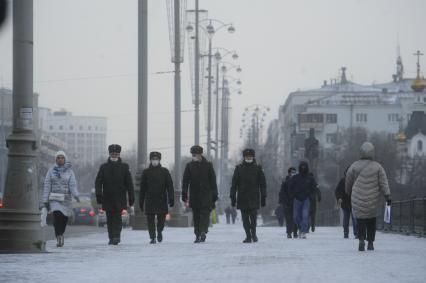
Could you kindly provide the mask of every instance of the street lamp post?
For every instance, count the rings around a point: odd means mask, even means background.
[[[40,225],[39,201],[38,196],[36,156],[36,139],[34,129],[35,122],[34,118],[33,91],[33,0],[13,1],[13,105],[13,131],[6,141],[9,149],[6,183],[3,200],[3,206],[0,210],[0,253],[29,253],[45,251],[45,242],[43,232]]]
[[[199,0],[195,0],[195,56],[195,65],[194,69],[195,73],[195,118],[194,123],[195,131],[194,144],[199,146],[200,142],[200,132],[199,134],[200,126],[200,121],[199,123],[200,117],[199,111],[200,105],[200,97],[199,70],[200,66],[199,62],[200,58],[199,35]]]

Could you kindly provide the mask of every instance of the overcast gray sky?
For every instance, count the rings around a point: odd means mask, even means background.
[[[361,84],[389,81],[395,70],[396,47],[398,36],[407,77],[415,75],[415,57],[411,55],[417,50],[426,51],[426,37],[424,36],[426,1],[422,0],[297,0],[200,0],[200,8],[209,10],[210,17],[234,24],[237,31],[232,35],[221,33],[215,36],[214,45],[238,50],[243,71],[240,76],[243,83],[243,95],[232,97],[231,149],[236,149],[241,143],[239,131],[242,112],[246,106],[258,103],[271,107],[269,119],[276,118],[279,105],[283,104],[288,93],[295,90],[320,87],[323,80],[336,77],[340,66],[347,66],[349,78]],[[100,115],[109,117],[108,143],[119,143],[128,148],[136,143],[137,91],[137,0],[34,0],[34,90],[40,94],[40,105],[54,109],[65,108],[77,115]],[[151,73],[171,70],[167,15],[165,0],[149,0],[149,149],[170,148],[162,151],[166,164],[173,161],[173,74],[155,75]],[[0,30],[0,84],[10,88],[12,79],[12,32],[10,21]],[[192,110],[187,52],[183,68],[183,86],[182,110]],[[193,141],[193,112],[184,112],[182,118],[183,126],[182,145],[191,145]],[[188,8],[193,8],[194,0],[188,0]],[[62,79],[87,77],[91,79],[66,80]]]

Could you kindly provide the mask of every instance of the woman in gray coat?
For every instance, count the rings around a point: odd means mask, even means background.
[[[382,166],[378,162],[373,161],[375,148],[373,144],[369,142],[365,142],[361,147],[360,152],[360,160],[356,161],[350,166],[346,175],[345,184],[345,190],[347,194],[351,196],[352,211],[356,219],[359,241],[359,251],[365,251],[365,238],[368,242],[367,250],[374,250],[373,243],[375,239],[376,227],[376,220],[380,203],[380,195],[384,195],[389,206],[391,202],[390,195],[390,191],[386,174]]]
[[[62,247],[64,244],[64,234],[68,219],[68,218],[72,213],[72,196],[79,202],[79,193],[77,189],[77,185],[74,172],[71,168],[71,164],[67,160],[66,154],[62,151],[58,151],[56,154],[56,165],[50,169],[47,173],[44,183],[43,202],[48,211],[53,211],[53,221],[57,243],[57,247]]]

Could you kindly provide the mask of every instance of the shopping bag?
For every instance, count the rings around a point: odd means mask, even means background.
[[[41,210],[41,227],[43,227],[47,226],[47,208],[45,207],[44,206]]]
[[[385,223],[390,224],[391,222],[391,206],[387,205],[385,205],[384,217],[384,221]]]

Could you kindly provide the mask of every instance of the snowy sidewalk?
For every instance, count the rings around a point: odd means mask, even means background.
[[[183,282],[313,282],[317,283],[384,282],[389,283],[426,282],[426,240],[407,236],[378,233],[375,245],[377,251],[361,253],[357,251],[357,241],[353,239],[346,240],[342,238],[342,228],[325,228],[319,227],[315,233],[308,234],[308,240],[284,238],[285,232],[284,228],[278,227],[258,228],[259,242],[254,244],[242,244],[244,234],[241,222],[234,225],[219,224],[210,229],[206,243],[193,244],[192,228],[166,228],[164,232],[164,243],[149,246],[147,231],[134,231],[127,229],[123,231],[121,244],[117,246],[108,246],[106,232],[73,238],[66,238],[65,247],[57,249],[54,241],[48,241],[47,246],[49,253],[45,254],[15,255],[0,255],[0,282],[121,282]]]

